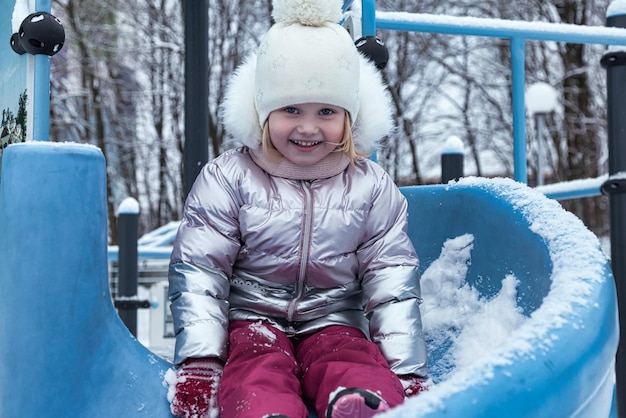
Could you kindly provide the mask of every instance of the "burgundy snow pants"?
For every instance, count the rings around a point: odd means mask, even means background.
[[[393,408],[404,401],[402,386],[375,344],[369,341],[360,330],[345,326],[331,326],[306,336],[291,339],[271,325],[258,322],[232,321],[229,330],[230,351],[220,384],[219,397],[222,418],[260,418],[280,413],[291,418],[308,418],[307,404],[313,406],[320,418],[324,417],[331,393],[339,387],[357,387],[378,393]]]

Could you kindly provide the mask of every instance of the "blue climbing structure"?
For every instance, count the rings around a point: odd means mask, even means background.
[[[469,178],[445,185],[402,188],[409,204],[409,233],[421,257],[424,270],[436,260],[445,241],[469,233],[475,238],[467,280],[485,299],[497,295],[507,274],[518,279],[517,304],[526,320],[495,353],[458,373],[450,373],[430,390],[388,413],[388,417],[607,417],[615,415],[615,358],[619,340],[617,299],[612,269],[595,236],[575,217],[556,202],[514,180]],[[3,152],[0,176],[0,246],[3,255],[0,270],[0,417],[170,417],[165,376],[172,365],[139,344],[119,318],[111,300],[107,271],[106,165],[101,150],[87,145],[34,142],[11,145]],[[434,362],[446,356],[446,346],[434,347],[430,360]],[[610,31],[611,42],[626,44],[626,34]],[[398,25],[398,20],[380,21],[383,26]],[[364,2],[363,12],[370,10]]]
[[[170,416],[163,378],[169,365],[137,342],[119,318],[112,304],[108,282],[105,160],[98,148],[82,145],[63,145],[39,142],[14,145],[5,149],[0,186],[0,231],[3,260],[0,264],[0,359],[0,417],[91,417]]]

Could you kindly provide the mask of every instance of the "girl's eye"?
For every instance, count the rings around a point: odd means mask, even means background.
[[[334,114],[334,110],[327,108],[326,109],[322,109],[320,112],[321,115],[328,116]]]
[[[283,109],[285,112],[294,114],[299,112],[298,111],[297,108],[293,107],[287,107]]]

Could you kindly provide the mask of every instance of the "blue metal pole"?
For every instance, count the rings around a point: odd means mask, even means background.
[[[376,36],[376,0],[362,0],[362,37],[371,36]]]
[[[619,310],[620,333],[621,337],[616,356],[616,387],[617,417],[626,418],[626,348],[624,344],[626,333],[626,256],[626,216],[626,180],[611,177],[619,173],[626,172],[626,97],[623,92],[626,87],[626,48],[609,48],[600,61],[607,71],[607,103],[609,166],[609,179],[602,187],[603,191],[609,195],[610,215],[611,264],[616,285]],[[607,13],[606,26],[626,28],[626,7],[613,14]]]
[[[27,57],[34,60],[34,71],[33,102],[33,140],[40,141],[49,141],[49,133],[50,97],[50,57],[45,55],[36,55],[33,57]]]
[[[512,80],[512,103],[513,125],[514,176],[514,179],[519,182],[527,183],[526,149],[525,110],[524,96],[525,82],[525,40],[521,37],[516,36],[511,38]]]
[[[589,44],[596,44],[600,43],[618,45],[626,45],[626,40],[623,29],[569,24],[547,24],[540,27],[534,22],[515,21],[489,18],[476,18],[472,17],[398,12],[378,12],[376,20],[376,27],[381,30],[391,30],[415,32],[437,33],[453,35],[466,35],[505,38],[518,37],[528,40],[552,41]]]
[[[364,37],[370,36],[375,37],[376,35],[376,0],[362,0],[362,14],[361,19],[362,31],[361,36]],[[377,162],[377,155],[375,151],[370,157],[371,160]]]

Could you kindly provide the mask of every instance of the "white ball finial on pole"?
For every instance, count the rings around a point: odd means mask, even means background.
[[[537,168],[537,185],[544,185],[544,152],[543,147],[544,139],[543,134],[545,123],[545,118],[547,114],[555,110],[557,106],[557,93],[555,89],[547,83],[542,82],[538,82],[531,85],[527,90],[525,96],[526,108],[534,117],[535,123],[537,142],[538,163]]]

